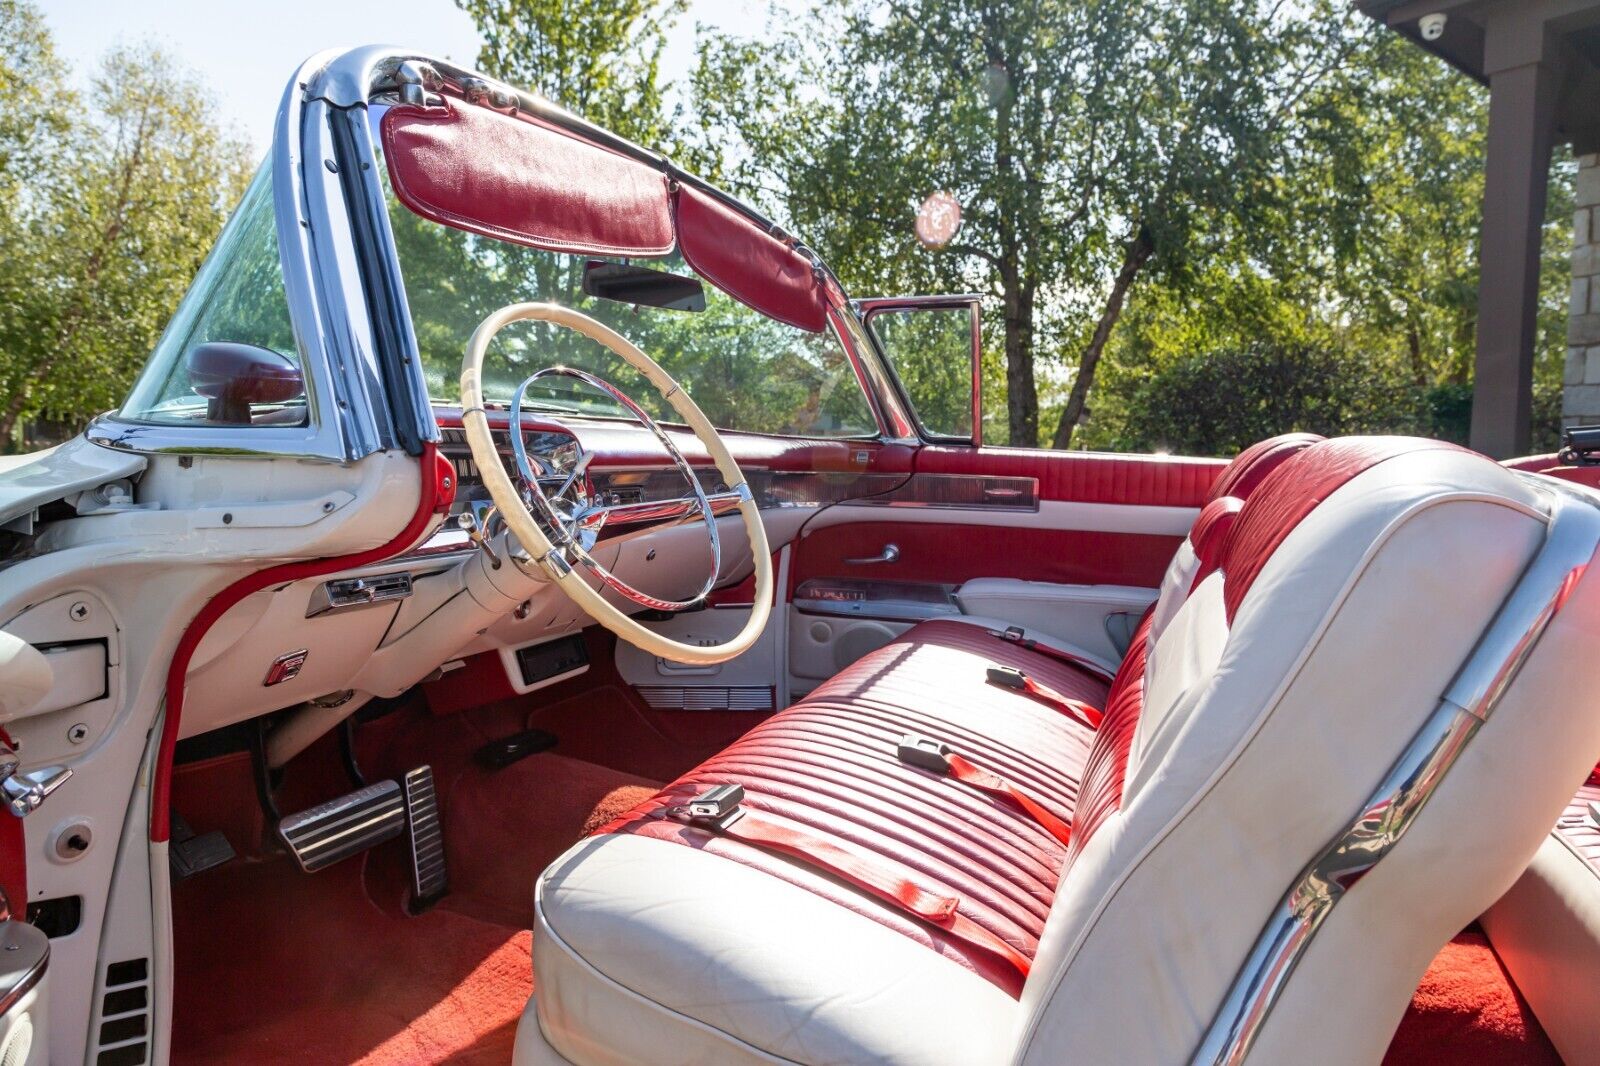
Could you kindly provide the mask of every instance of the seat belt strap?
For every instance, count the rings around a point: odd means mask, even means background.
[[[1019,669],[1003,666],[992,666],[987,668],[987,679],[991,684],[1020,691],[1041,702],[1053,706],[1078,720],[1093,730],[1098,730],[1103,718],[1103,712],[1081,701],[1073,699],[1037,681]]]
[[[1114,680],[1114,674],[1101,664],[1081,655],[1045,644],[1025,636],[1025,630],[1019,626],[1012,626],[1002,630],[986,630],[991,636],[1085,671],[1108,683]]]
[[[1011,800],[1063,845],[1070,844],[1071,829],[1069,824],[1063,821],[1026,793],[998,775],[974,764],[940,741],[915,735],[905,735],[897,746],[897,756],[902,762],[949,776],[976,789],[998,797]]]
[[[852,848],[844,843],[771,818],[741,805],[745,793],[741,785],[725,784],[711,789],[680,806],[666,808],[666,815],[700,829],[762,849],[779,852],[852,885],[956,939],[1004,958],[1026,977],[1032,961],[998,935],[959,912],[960,899],[916,883],[913,872],[888,859]]]

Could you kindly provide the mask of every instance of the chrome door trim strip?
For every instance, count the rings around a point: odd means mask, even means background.
[[[1193,1057],[1194,1066],[1243,1063],[1299,961],[1337,902],[1398,843],[1481,726],[1487,721],[1600,545],[1600,512],[1592,498],[1541,478],[1538,485],[1551,504],[1545,540],[1423,725],[1349,826],[1298,876],[1263,929]]]

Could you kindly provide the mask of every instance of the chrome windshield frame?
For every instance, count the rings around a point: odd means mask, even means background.
[[[399,447],[415,453],[423,441],[438,441],[439,432],[428,397],[379,176],[367,109],[377,95],[406,89],[410,73],[424,65],[456,84],[469,79],[505,93],[517,107],[662,170],[671,178],[707,192],[772,233],[782,229],[740,200],[669,161],[541,98],[425,53],[386,44],[323,52],[304,63],[287,86],[279,108],[268,165],[272,166],[274,205],[287,300],[307,383],[308,421],[303,427],[208,427],[135,422],[109,412],[92,421],[86,436],[96,444],[139,453],[217,454],[351,462],[378,451]],[[829,307],[835,328],[878,426],[878,441],[917,444],[914,420],[895,387],[893,375],[848,299]],[[838,279],[811,249],[800,246],[832,286]]]
[[[287,302],[307,386],[308,421],[302,426],[192,426],[138,422],[108,412],[92,421],[85,435],[92,443],[137,453],[212,454],[246,457],[311,459],[347,464],[379,451],[401,448],[414,454],[439,437],[406,313],[402,330],[393,330],[394,312],[384,299],[399,283],[388,227],[371,227],[372,215],[387,211],[373,166],[374,153],[365,117],[365,97],[344,108],[307,89],[326,69],[349,67],[348,58],[370,50],[328,51],[307,60],[288,83],[278,109],[272,146],[264,165],[271,166],[276,227]],[[364,216],[377,237],[375,247],[358,247],[352,215]]]
[[[627,140],[539,96],[425,52],[375,44],[345,51],[305,75],[319,60],[307,64],[301,80],[307,100],[320,100],[337,109],[365,108],[379,92],[403,92],[411,86],[426,93],[437,85],[412,80],[424,69],[458,88],[469,81],[493,98],[498,94],[505,104],[664,172],[672,181],[688,184],[714,197],[769,232],[783,234],[782,228],[746,203],[700,177],[678,167],[666,156]],[[832,324],[878,427],[877,440],[887,443],[917,444],[916,425],[894,386],[892,375],[847,298],[830,304]],[[798,247],[842,297],[845,291],[827,264],[803,242]],[[367,172],[374,202],[382,203],[382,192],[376,173]]]

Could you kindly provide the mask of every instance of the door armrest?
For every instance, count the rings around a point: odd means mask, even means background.
[[[983,578],[967,581],[956,591],[956,599],[964,614],[996,618],[1083,649],[1112,662],[1120,661],[1141,615],[1158,596],[1158,590],[1133,586],[1062,584],[998,578]]]

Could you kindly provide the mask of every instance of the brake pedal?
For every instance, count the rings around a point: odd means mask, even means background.
[[[404,789],[407,829],[411,855],[412,881],[411,912],[417,913],[430,907],[448,892],[448,875],[436,792],[431,768],[424,764],[408,772],[404,779]]]
[[[377,782],[327,802],[283,818],[278,824],[278,833],[305,873],[315,872],[399,835],[406,828],[406,807],[400,784],[391,779]]]

